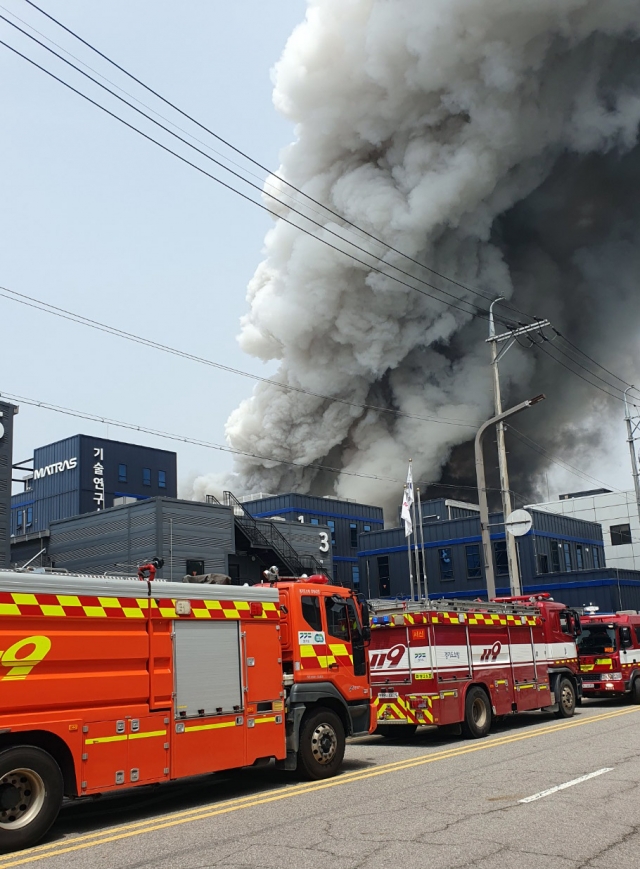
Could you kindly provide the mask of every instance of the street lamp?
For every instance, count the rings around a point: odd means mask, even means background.
[[[475,440],[475,459],[478,495],[479,499],[481,531],[487,590],[489,600],[496,596],[494,564],[491,549],[488,505],[482,440],[487,429],[503,420],[524,410],[545,399],[545,395],[541,394],[531,399],[523,402],[501,413],[486,421],[478,430]]]

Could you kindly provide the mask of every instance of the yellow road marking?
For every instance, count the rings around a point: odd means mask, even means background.
[[[348,773],[327,781],[304,784],[266,792],[265,796],[247,796],[166,816],[164,821],[151,822],[147,820],[120,827],[112,834],[104,830],[56,843],[44,845],[18,853],[10,862],[0,863],[0,869],[6,869],[81,850],[225,814],[242,809],[262,805],[300,795],[304,795],[382,775],[457,757],[480,751],[498,747],[576,727],[639,712],[640,708],[634,707],[589,717],[584,719],[566,721],[527,732],[445,750],[382,765],[371,770]]]

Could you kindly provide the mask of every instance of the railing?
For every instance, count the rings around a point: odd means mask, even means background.
[[[438,611],[459,612],[488,612],[504,614],[531,615],[535,608],[525,603],[508,603],[453,599],[421,600],[423,601],[407,600],[392,600],[378,599],[369,601],[370,609],[375,613]]]
[[[223,502],[225,506],[231,507],[236,521],[250,541],[255,545],[272,549],[279,556],[287,570],[291,571],[291,575],[296,576],[310,572],[327,574],[326,570],[313,555],[301,557],[284,535],[280,532],[273,522],[258,521],[250,514],[239,500],[230,491],[224,491],[223,496]]]

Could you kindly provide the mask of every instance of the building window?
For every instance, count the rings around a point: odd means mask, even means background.
[[[358,544],[358,540],[357,523],[350,523],[350,544],[351,548],[356,548],[357,550]]]
[[[143,482],[143,486],[151,486],[151,470],[148,468],[143,468],[142,474]]]
[[[335,521],[333,520],[328,520],[327,522],[327,526],[329,527],[331,534],[331,540],[332,546],[336,546],[335,531]]]
[[[551,568],[552,572],[560,572],[560,552],[559,545],[557,541],[551,541]]]
[[[318,526],[319,524],[319,520],[316,518],[311,518],[310,520],[310,524],[313,525]]]
[[[186,562],[186,571],[187,575],[192,576],[204,575],[205,571],[204,564],[204,560],[192,559],[187,559]]]
[[[370,532],[371,530],[371,526],[369,525],[364,525],[363,527],[363,531],[366,532]]]
[[[570,572],[573,570],[573,565],[572,561],[571,548],[569,543],[565,542],[562,545],[563,556],[564,560],[564,565],[565,571]]]
[[[356,565],[352,565],[352,581],[354,588],[359,585],[360,578],[359,575],[359,567]]]
[[[583,546],[580,544],[576,544],[576,562],[577,570],[582,570],[584,567],[583,550]]]
[[[390,595],[390,581],[389,560],[389,556],[379,556],[377,559],[378,577],[379,583],[379,594],[381,597]]]
[[[472,579],[482,578],[482,573],[480,557],[480,548],[478,544],[474,544],[465,546],[467,570],[467,578]]]
[[[28,528],[33,525],[33,508],[34,507],[30,506],[26,508],[26,527]]]
[[[599,550],[597,547],[593,547],[592,551],[593,555],[593,560],[594,568],[599,569],[600,567],[600,555]]]
[[[312,630],[318,631],[322,631],[322,624],[320,610],[320,598],[317,596],[312,596],[302,595],[301,600],[302,614],[303,618]]]
[[[507,551],[506,541],[496,541],[494,544],[494,555],[495,559],[496,575],[501,576],[509,575]]]
[[[166,472],[163,470],[159,470],[158,473],[158,487],[163,489],[166,488]]]
[[[123,483],[127,482],[127,464],[118,464],[118,482]]]
[[[540,553],[537,557],[538,563],[538,574],[545,574],[549,573],[549,562],[547,554]]]
[[[22,528],[24,520],[24,511],[20,508],[17,512],[17,528],[20,529]]]
[[[442,581],[454,580],[454,572],[452,556],[452,548],[440,548],[438,551],[440,570],[440,577]]]
[[[630,526],[629,524],[622,524],[620,525],[614,525],[610,526],[611,545],[614,546],[631,544],[632,540]]]

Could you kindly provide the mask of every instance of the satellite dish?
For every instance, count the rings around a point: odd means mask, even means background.
[[[531,530],[533,522],[531,515],[527,510],[519,509],[512,512],[507,518],[505,525],[506,530],[514,536],[517,537],[526,535]]]

